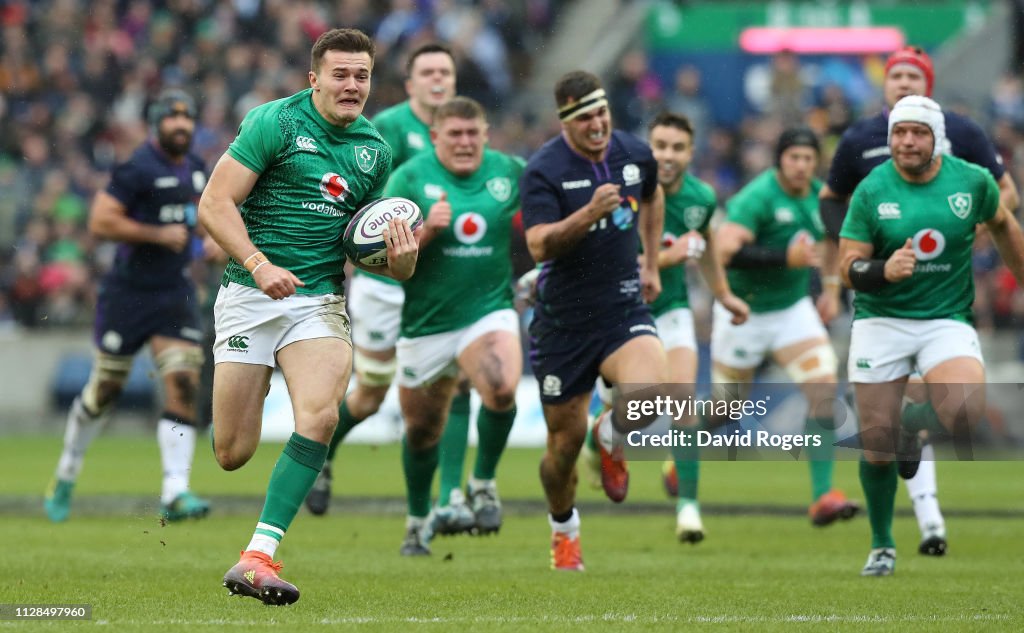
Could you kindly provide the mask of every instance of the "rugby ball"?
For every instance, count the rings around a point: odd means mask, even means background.
[[[343,237],[343,249],[346,256],[353,262],[368,266],[387,265],[386,243],[381,235],[391,219],[405,219],[413,231],[423,223],[422,214],[418,206],[410,200],[398,197],[386,197],[374,201],[360,209],[349,222]]]

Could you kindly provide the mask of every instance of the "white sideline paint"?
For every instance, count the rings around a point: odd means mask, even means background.
[[[595,622],[704,624],[709,623],[775,624],[780,623],[967,623],[1007,621],[1011,616],[994,614],[911,616],[874,615],[829,616],[796,614],[781,616],[702,615],[683,617],[668,615],[647,615],[608,613],[599,615],[573,616],[549,615],[535,618],[518,616],[426,617],[404,617],[398,616],[325,618],[315,623],[323,626],[362,624],[513,624],[583,624]],[[250,620],[228,619],[218,618],[214,619],[112,620],[96,620],[95,625],[124,626],[256,626],[278,623],[275,617]],[[9,623],[0,621],[0,628]],[[303,623],[306,627],[314,623]]]

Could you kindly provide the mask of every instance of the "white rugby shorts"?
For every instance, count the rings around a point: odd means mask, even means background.
[[[385,283],[365,275],[355,275],[349,287],[348,298],[352,319],[353,341],[359,349],[373,351],[383,351],[393,349],[398,339],[402,307],[404,302],[404,291],[401,285]]]
[[[399,385],[410,388],[415,388],[428,384],[444,376],[454,376],[458,374],[457,358],[473,341],[487,333],[495,331],[507,331],[519,336],[519,322],[517,313],[511,309],[502,309],[487,314],[474,323],[461,329],[413,338],[399,338],[397,342],[398,378]]]
[[[958,357],[975,358],[984,365],[979,341],[976,330],[970,324],[950,319],[925,320],[879,317],[853,320],[848,363],[849,381],[856,383],[879,383],[892,381],[911,374],[916,370],[925,375],[932,369],[943,362]]]
[[[658,335],[666,351],[677,348],[686,348],[696,351],[697,347],[694,329],[694,321],[692,311],[688,308],[675,308],[663,314],[655,319]]]
[[[295,294],[282,300],[273,300],[258,289],[230,282],[227,287],[220,286],[214,308],[216,339],[214,345],[214,363],[231,362],[276,366],[275,352],[294,342],[319,338],[340,338],[351,347],[351,325],[345,309],[345,296],[336,294],[314,295]]]
[[[810,298],[805,297],[789,307],[781,310],[757,313],[751,313],[747,321],[740,325],[731,324],[732,314],[717,302],[714,305],[711,353],[713,361],[732,368],[747,369],[759,366],[768,354],[797,343],[812,339],[829,337]]]

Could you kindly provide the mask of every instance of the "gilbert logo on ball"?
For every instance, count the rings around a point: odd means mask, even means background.
[[[347,196],[349,190],[347,181],[341,176],[335,173],[325,173],[321,179],[320,186],[320,190],[323,197],[329,202],[337,204],[343,202]]]
[[[926,261],[934,259],[940,256],[945,249],[946,241],[944,236],[939,230],[929,228],[918,231],[914,236],[912,240],[912,246],[917,260]]]
[[[455,223],[455,234],[457,239],[464,244],[474,244],[480,241],[486,235],[487,223],[483,216],[477,213],[469,212],[459,216]]]

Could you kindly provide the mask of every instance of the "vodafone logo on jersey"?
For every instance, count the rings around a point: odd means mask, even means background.
[[[340,203],[344,201],[348,194],[349,190],[347,181],[343,177],[336,173],[325,173],[321,179],[320,184],[320,190],[322,195],[328,202],[335,203]]]
[[[456,238],[463,244],[474,244],[480,241],[484,237],[487,227],[486,220],[479,213],[469,212],[461,215],[456,219],[454,230]]]
[[[934,259],[940,256],[943,252],[946,245],[946,241],[944,236],[939,230],[928,228],[919,231],[915,234],[912,240],[912,245],[917,261],[926,261]]]

